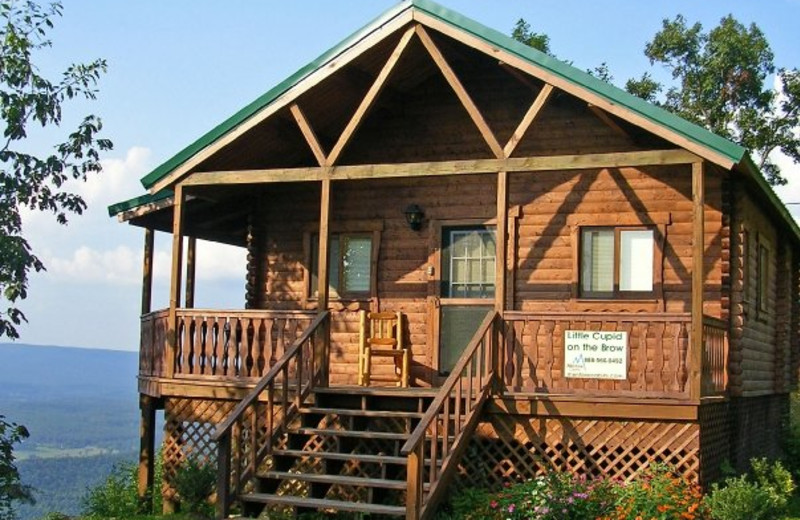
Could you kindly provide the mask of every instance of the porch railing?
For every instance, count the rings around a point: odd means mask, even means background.
[[[688,380],[687,359],[690,337],[691,315],[687,313],[588,313],[507,311],[503,314],[505,343],[500,350],[502,377],[508,391],[560,394],[590,394],[595,396],[658,397],[688,397]],[[623,331],[627,333],[627,379],[568,378],[565,374],[564,336],[566,331]]]
[[[144,376],[153,376],[158,377],[164,375],[166,366],[165,351],[168,335],[168,316],[169,312],[165,309],[142,315],[141,322],[139,368],[139,375]]]
[[[489,312],[426,412],[401,450],[401,454],[407,458],[407,519],[423,519],[429,516],[455,472],[459,459],[478,423],[484,404],[490,396],[495,382],[496,350],[496,326],[499,316],[495,310]]]
[[[316,341],[326,341],[321,335],[326,333],[329,313],[325,312],[318,315],[285,352],[253,389],[234,409],[223,423],[219,425],[212,437],[218,446],[217,512],[219,518],[227,518],[233,496],[238,495],[246,490],[255,476],[262,461],[272,453],[274,440],[285,431],[286,427],[298,413],[304,399],[309,394],[324,368],[315,362],[315,350],[318,346]]]
[[[726,323],[721,320],[704,315],[703,324],[703,349],[701,379],[701,395],[706,396],[722,395],[727,391],[728,373],[727,369],[728,355],[728,337]]]
[[[141,325],[140,375],[163,377],[169,374],[167,368],[172,363],[174,378],[226,380],[258,380],[269,370],[308,326],[316,314],[312,311],[238,310],[177,309],[177,341],[173,357],[168,347],[169,322],[167,309],[143,315]]]

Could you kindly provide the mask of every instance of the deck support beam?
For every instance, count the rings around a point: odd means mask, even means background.
[[[704,254],[705,250],[704,231],[704,166],[702,162],[694,162],[692,166],[692,219],[693,225],[692,258],[691,311],[691,337],[689,354],[687,362],[689,369],[689,388],[690,400],[699,401],[701,394],[701,381],[703,352],[703,301],[704,279]]]
[[[152,293],[153,271],[154,232],[153,228],[145,228],[145,235],[143,257],[143,263],[141,309],[141,314],[144,315],[150,313],[152,309]]]
[[[177,184],[174,190],[174,198],[172,240],[172,252],[170,298],[168,343],[166,351],[165,370],[167,377],[172,378],[175,370],[175,358],[178,338],[177,315],[177,310],[180,305],[180,296],[182,280],[183,232],[183,224],[185,195],[182,184]]]
[[[323,313],[328,310],[329,296],[329,261],[331,190],[331,179],[323,179],[321,185],[318,260],[318,284],[317,288],[318,304],[318,312]],[[328,356],[330,336],[330,320],[324,326],[320,327],[320,336],[315,343],[314,366],[319,372],[319,380],[316,384],[323,387],[328,385],[328,368],[329,360]]]
[[[140,445],[138,471],[138,496],[140,504],[144,511],[150,512],[153,506],[155,450],[155,418],[156,406],[153,398],[145,395],[140,395]]]

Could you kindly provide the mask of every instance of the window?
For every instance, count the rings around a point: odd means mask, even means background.
[[[769,250],[763,243],[759,243],[758,247],[757,268],[756,291],[757,306],[758,310],[763,312],[768,310],[768,297],[769,275]]]
[[[495,234],[493,230],[484,227],[478,228],[452,228],[444,230],[443,243],[442,270],[444,274],[443,279],[442,296],[446,298],[493,298],[495,291],[495,257],[496,253]]]
[[[329,290],[331,298],[337,298],[343,296],[363,296],[372,294],[372,263],[373,239],[371,234],[342,234],[331,234],[329,245]],[[318,272],[319,236],[314,234],[311,238],[310,259],[311,266],[310,291],[314,298],[318,296]]]
[[[583,227],[580,233],[580,294],[584,297],[604,298],[653,296],[654,288],[654,233],[652,229],[639,228]]]
[[[749,281],[751,276],[749,270],[751,265],[750,256],[750,244],[749,231],[745,229],[742,234],[742,255],[741,259],[742,277],[742,284],[743,298],[746,305],[750,302],[750,283]]]

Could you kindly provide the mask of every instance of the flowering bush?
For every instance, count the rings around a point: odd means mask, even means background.
[[[703,502],[702,492],[699,487],[690,483],[663,464],[655,464],[639,478],[628,484],[615,487],[616,504],[613,512],[602,520],[702,520],[708,518],[708,512]]]
[[[440,519],[447,518],[471,520],[485,519],[490,520],[595,520],[613,509],[613,496],[611,484],[605,480],[590,480],[565,473],[554,472],[528,481],[513,485],[509,484],[501,491],[493,494],[474,490],[470,490],[453,499],[451,514],[440,515]]]

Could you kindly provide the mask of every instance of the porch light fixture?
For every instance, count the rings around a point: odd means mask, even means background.
[[[415,231],[419,231],[422,227],[423,221],[425,215],[422,209],[416,204],[411,204],[405,209],[404,213],[408,224],[411,230]]]

